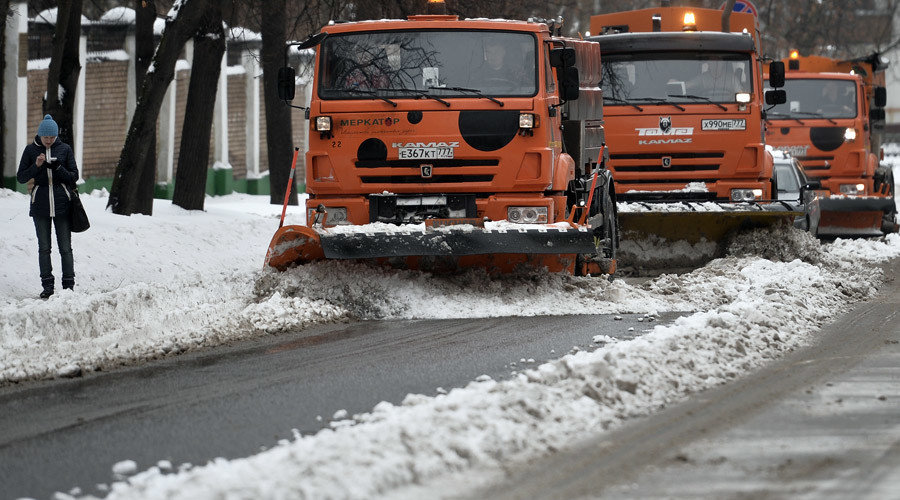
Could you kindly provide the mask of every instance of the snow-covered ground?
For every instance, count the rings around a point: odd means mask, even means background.
[[[884,240],[839,240],[824,247],[807,234],[792,230],[753,233],[733,244],[731,255],[688,274],[662,276],[640,284],[538,273],[492,278],[476,271],[450,277],[335,263],[312,264],[283,273],[262,270],[262,261],[282,209],[262,197],[239,195],[207,199],[205,212],[187,212],[158,199],[152,216],[121,217],[105,212],[105,194],[82,195],[93,225],[89,232],[73,235],[77,281],[75,292],[60,290],[46,302],[35,298],[40,290],[34,232],[24,195],[0,189],[0,257],[0,383],[68,375],[171,355],[189,349],[321,323],[357,319],[454,318],[581,313],[655,313],[665,311],[693,311],[669,326],[658,326],[634,340],[600,342],[598,350],[575,352],[506,380],[481,379],[437,397],[409,395],[401,405],[380,404],[367,414],[350,416],[313,435],[299,436],[252,457],[193,465],[110,463],[118,474],[138,473],[111,485],[109,498],[364,498],[401,494],[414,487],[418,496],[441,496],[428,486],[459,472],[499,470],[501,464],[543,455],[678,400],[691,393],[732,379],[814,339],[811,333],[850,303],[872,297],[881,279],[877,264],[900,255],[900,237],[893,235]],[[303,210],[291,206],[287,222],[301,223]]]

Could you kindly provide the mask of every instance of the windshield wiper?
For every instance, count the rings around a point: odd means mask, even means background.
[[[397,103],[385,97],[379,95],[375,92],[377,91],[348,88],[349,89],[332,89],[340,92],[357,93],[361,94],[370,95],[374,97],[382,100],[390,104],[394,107],[397,107]]]
[[[669,102],[663,99],[658,98],[646,97],[638,97],[636,98],[630,98],[629,101],[641,101],[645,102],[649,104],[660,105],[669,105],[673,106],[682,111],[685,111],[685,108],[675,103]]]
[[[794,111],[793,113],[821,118],[823,118],[827,120],[832,124],[837,124],[837,122],[821,113],[815,112],[806,112]]]
[[[443,104],[448,107],[452,106],[450,103],[436,96],[431,95],[427,91],[418,89],[400,88],[389,88],[385,89],[379,89],[382,90],[394,92],[413,92],[425,97],[435,100]]]
[[[636,104],[633,103],[628,100],[612,97],[605,96],[603,97],[604,101],[609,100],[614,102],[618,102],[626,104],[632,107],[641,112],[643,112],[643,108],[642,108]]]
[[[504,106],[504,103],[493,97],[486,95],[481,91],[477,89],[466,88],[460,87],[437,87],[431,86],[428,90],[449,90],[453,91],[474,93],[480,97],[488,99],[502,107]]]
[[[669,94],[666,96],[671,97],[685,98],[692,99],[696,99],[705,101],[709,103],[714,104],[724,111],[727,111],[727,107],[726,107],[720,103],[714,102],[709,98],[702,96],[686,94]]]
[[[803,126],[805,126],[805,123],[800,119],[796,117],[791,116],[787,114],[775,112],[770,112],[768,113],[767,114],[767,122],[769,116],[775,116],[783,118],[792,119],[796,121],[802,125]]]

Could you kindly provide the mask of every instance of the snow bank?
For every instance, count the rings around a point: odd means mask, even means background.
[[[703,268],[682,276],[666,275],[623,293],[695,306],[699,311],[635,339],[613,343],[591,352],[577,352],[519,374],[512,380],[496,381],[483,377],[465,387],[432,397],[411,394],[398,406],[382,402],[369,413],[354,416],[342,425],[280,444],[255,456],[234,460],[219,460],[171,474],[154,467],[112,486],[109,498],[216,498],[224,496],[302,498],[366,498],[388,495],[412,484],[425,497],[440,497],[448,492],[432,485],[452,475],[475,471],[500,471],[503,465],[544,455],[615,426],[629,418],[650,413],[693,392],[730,380],[810,341],[810,335],[848,303],[871,297],[879,274],[874,268],[860,268],[842,252],[821,251],[807,256],[828,264],[823,268],[802,260],[774,261],[753,257],[732,257],[716,260]],[[900,239],[893,237],[876,245],[878,255],[900,255]],[[805,253],[807,249],[785,245],[785,253]],[[393,312],[390,299],[375,309]],[[475,284],[474,294],[484,293],[481,283]],[[583,297],[580,288],[570,295]],[[380,293],[397,283],[387,283]],[[451,481],[460,488],[463,481]]]
[[[93,225],[87,232],[73,235],[76,281],[75,292],[60,290],[47,301],[35,299],[40,289],[37,260],[37,245],[32,220],[27,214],[29,197],[0,188],[0,213],[6,214],[0,244],[4,265],[0,270],[0,383],[67,375],[141,361],[201,346],[215,345],[236,338],[244,338],[259,333],[252,327],[252,315],[241,315],[252,293],[256,273],[261,269],[268,242],[277,227],[281,207],[268,204],[268,198],[239,195],[207,199],[205,212],[185,211],[167,201],[156,200],[152,217],[137,215],[125,217],[106,213],[107,193],[98,191],[80,195]],[[290,207],[288,223],[302,223],[302,209]],[[61,269],[58,252],[54,247],[52,259],[58,282]]]

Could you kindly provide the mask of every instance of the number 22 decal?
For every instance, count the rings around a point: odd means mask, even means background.
[[[342,146],[342,142],[338,140],[339,141],[332,141],[331,145],[333,149],[334,148],[339,148]]]

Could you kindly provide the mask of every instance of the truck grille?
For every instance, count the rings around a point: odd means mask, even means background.
[[[365,184],[425,184],[448,183],[477,183],[492,182],[495,175],[486,175],[480,174],[478,175],[435,175],[429,178],[424,178],[419,175],[376,176],[360,176],[361,182]]]
[[[711,183],[717,182],[718,178],[666,178],[664,179],[639,179],[627,180],[615,179],[615,184],[626,185],[657,184],[671,184],[676,185],[680,184],[681,186],[672,188],[677,189],[685,184],[698,182]]]
[[[659,201],[671,201],[675,200],[690,201],[717,201],[716,193],[712,192],[644,192],[642,193],[621,193],[616,195],[617,200],[626,202],[633,201],[642,201],[646,202]]]
[[[355,163],[356,168],[382,168],[386,167],[409,168],[417,168],[423,164],[429,164],[436,168],[453,167],[482,166],[499,166],[499,160],[481,159],[438,159],[430,160],[415,159],[411,160],[360,160]]]
[[[721,167],[720,160],[725,157],[723,152],[699,153],[680,152],[676,153],[646,153],[624,154],[611,154],[612,170],[620,172],[715,172]],[[663,166],[663,157],[671,157],[671,164],[667,167]],[[702,179],[691,179],[696,182]],[[671,182],[679,182],[677,179]]]
[[[830,168],[830,164],[834,161],[834,156],[797,156],[796,158],[800,161],[804,170],[827,170]]]

